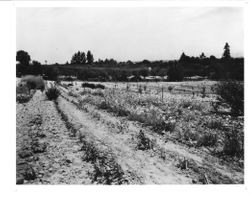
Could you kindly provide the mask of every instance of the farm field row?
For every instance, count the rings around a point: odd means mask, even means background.
[[[35,176],[24,179],[25,183],[43,183],[54,184],[58,183],[97,184],[178,184],[201,183],[205,184],[218,183],[244,183],[243,159],[233,158],[227,160],[219,155],[223,146],[223,142],[225,135],[225,130],[229,130],[235,126],[243,126],[243,118],[235,119],[210,113],[210,101],[214,99],[210,96],[204,97],[166,93],[164,99],[153,94],[130,92],[126,90],[126,84],[120,85],[114,90],[114,84],[103,84],[109,88],[93,90],[88,88],[82,88],[80,82],[73,82],[73,86],[67,86],[65,81],[60,85],[56,85],[61,93],[58,99],[54,102],[46,100],[45,94],[37,90],[32,99],[26,104],[17,104],[17,156],[21,169],[19,175],[28,168]],[[206,136],[217,135],[216,145],[207,144],[203,138]],[[34,153],[33,149],[43,145],[47,146],[43,150]],[[20,155],[27,153],[31,155],[20,159]],[[48,82],[47,88],[51,87],[53,82]],[[213,127],[216,122],[221,126]],[[184,86],[179,83],[179,87]]]

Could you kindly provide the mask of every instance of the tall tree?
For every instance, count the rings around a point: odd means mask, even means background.
[[[71,60],[71,64],[85,64],[86,62],[86,57],[84,52],[81,52],[79,51],[73,55]]]
[[[92,55],[91,51],[88,51],[87,54],[87,62],[88,64],[92,64],[94,60],[93,53]]]
[[[81,52],[80,57],[80,64],[85,64],[86,62],[86,56],[84,52]]]
[[[222,58],[229,59],[227,58],[231,58],[230,51],[230,47],[228,43],[226,42],[225,46],[224,47],[224,52]]]
[[[200,56],[200,59],[205,59],[206,57],[203,51]]]
[[[21,65],[25,65],[28,66],[31,59],[29,54],[26,52],[22,50],[18,50],[20,51],[17,51],[16,57],[16,61],[20,62]]]

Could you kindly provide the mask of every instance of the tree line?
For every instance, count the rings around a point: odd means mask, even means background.
[[[103,60],[99,59],[94,62],[94,57],[91,51],[84,52],[78,51],[71,56],[71,61],[64,64],[42,65],[37,61],[31,61],[31,58],[27,52],[20,50],[17,52],[16,59],[19,63],[17,65],[17,76],[25,75],[27,74],[42,75],[46,78],[56,80],[58,75],[71,76],[75,76],[81,80],[117,81],[127,81],[129,76],[134,76],[133,79],[139,81],[148,76],[168,76],[168,81],[181,81],[195,75],[211,79],[218,80],[226,78],[241,80],[244,78],[244,58],[235,58],[231,57],[229,44],[225,43],[224,49],[221,58],[217,58],[212,55],[207,57],[203,51],[198,57],[190,56],[183,52],[178,60],[161,61],[163,60],[155,61],[144,60],[137,62],[128,61],[124,62],[118,62],[112,58]]]

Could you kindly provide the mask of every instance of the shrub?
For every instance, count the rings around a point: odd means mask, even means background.
[[[45,87],[45,84],[43,79],[41,79],[43,78],[39,76],[27,75],[28,76],[24,76],[21,80],[21,81],[24,85],[25,82],[26,84],[29,89],[29,90],[34,89],[41,89],[39,90],[44,91]]]
[[[206,87],[202,87],[201,94],[202,96],[200,97],[205,98],[206,96]]]
[[[244,152],[244,137],[238,132],[237,128],[234,127],[231,131],[227,132],[226,131],[224,144],[223,151],[224,153],[231,156],[243,156]]]
[[[169,86],[168,88],[169,92],[173,92],[172,91],[174,87],[173,86]]]
[[[101,84],[97,84],[96,87],[96,88],[105,89],[105,86]]]
[[[147,150],[152,148],[152,144],[149,138],[147,138],[142,130],[140,130],[138,137],[137,149],[142,150]]]
[[[54,86],[53,86],[46,91],[46,95],[49,100],[56,100],[60,94],[60,91]]]
[[[225,104],[229,105],[231,108],[231,113],[234,115],[243,115],[244,113],[244,90],[243,83],[236,81],[223,81],[218,84],[216,88],[216,92],[218,95],[217,100],[214,105],[214,106],[216,110],[219,105]]]
[[[83,83],[82,85],[83,89],[85,87],[93,89],[97,89],[97,88],[101,89],[105,89],[105,86],[101,84],[98,84],[94,85],[96,84],[87,83]]]

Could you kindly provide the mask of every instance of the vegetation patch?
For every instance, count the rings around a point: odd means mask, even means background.
[[[215,88],[217,96],[217,100],[213,103],[212,104],[215,110],[218,111],[218,108],[224,104],[229,105],[231,109],[231,113],[234,115],[238,116],[239,115],[244,115],[244,86],[242,82],[236,81],[223,81],[219,83],[218,84]]]
[[[97,84],[87,83],[82,83],[82,87],[85,88],[85,87],[93,89],[105,89],[105,86],[101,84]]]
[[[153,145],[149,138],[147,138],[142,130],[141,129],[137,138],[138,140],[137,145],[137,149],[140,150],[147,150],[152,149]]]
[[[224,146],[223,148],[223,152],[227,155],[241,157],[245,156],[244,155],[244,136],[239,132],[237,127],[235,127],[230,131],[226,132],[225,137]]]
[[[59,97],[60,93],[59,89],[54,86],[50,87],[52,88],[48,88],[47,92],[46,90],[46,95],[49,101],[50,100],[55,100]]]

